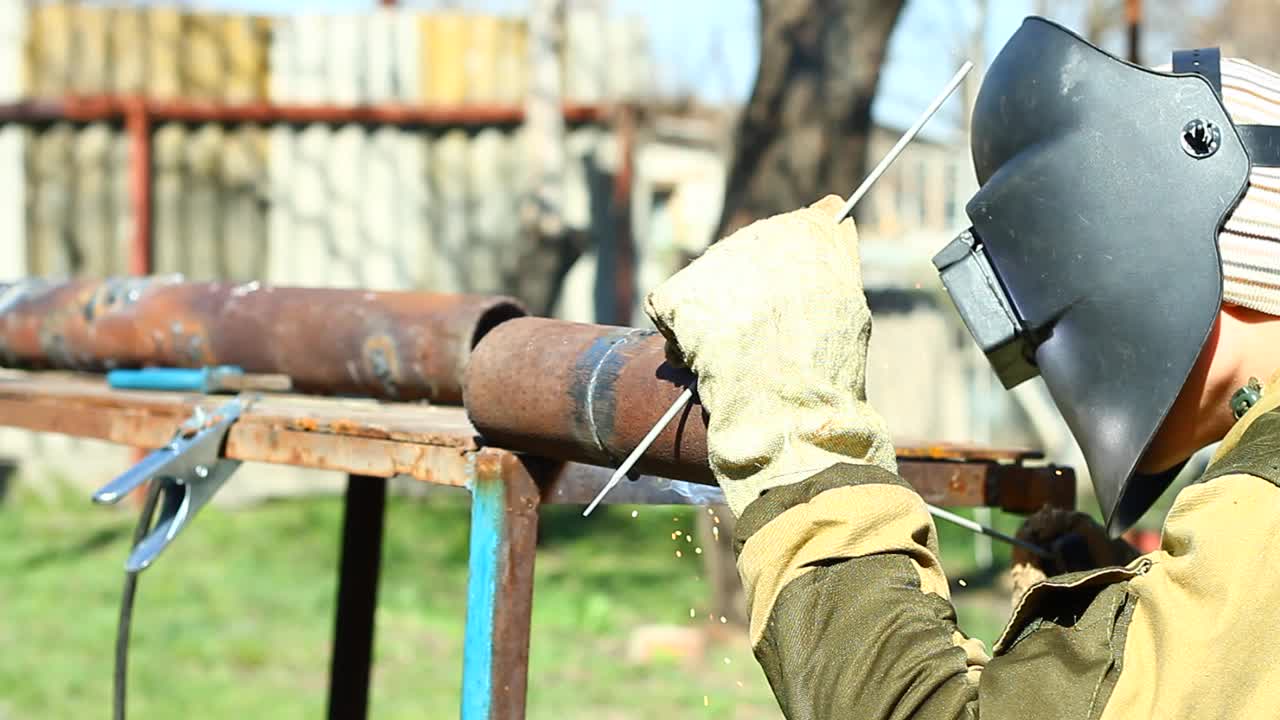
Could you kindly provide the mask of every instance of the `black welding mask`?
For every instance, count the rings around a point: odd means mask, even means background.
[[[973,110],[971,148],[980,189],[966,207],[972,225],[933,259],[945,286],[967,326],[1007,388],[1041,375],[1085,456],[1109,529],[1117,535],[1140,517],[1171,482],[1178,467],[1157,476],[1135,477],[1135,470],[1182,387],[1214,327],[1222,298],[1222,276],[1216,235],[1246,189],[1251,165],[1280,166],[1280,127],[1234,125],[1221,101],[1217,50],[1175,52],[1173,73],[1156,72],[1115,58],[1058,25],[1040,18],[1028,18],[990,66]]]

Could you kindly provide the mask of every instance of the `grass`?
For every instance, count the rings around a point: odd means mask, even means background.
[[[131,716],[318,718],[324,713],[341,507],[340,498],[310,498],[229,511],[210,507],[140,580],[130,670]],[[781,715],[741,633],[730,633],[693,665],[664,659],[636,666],[624,659],[628,633],[637,626],[651,624],[707,626],[708,591],[697,554],[674,558],[671,532],[692,529],[694,508],[658,508],[608,508],[583,521],[572,508],[546,508],[537,565],[530,667],[529,718],[550,720],[697,717],[731,720],[777,719]],[[0,505],[0,615],[0,720],[101,717],[108,714],[113,636],[132,513],[92,507],[79,495],[48,500],[18,491]],[[388,503],[371,716],[379,718],[450,718],[458,715],[465,596],[468,518],[465,495],[446,494],[420,498],[393,496]],[[963,627],[988,641],[1000,630],[1004,611],[989,591],[957,596]],[[971,538],[965,531],[943,526],[944,562],[954,574],[972,572]],[[999,526],[1016,528],[1015,518],[1001,517]]]

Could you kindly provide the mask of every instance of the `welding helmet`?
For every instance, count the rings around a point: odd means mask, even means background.
[[[1224,292],[1216,235],[1247,189],[1251,165],[1280,167],[1280,127],[1234,124],[1222,103],[1217,50],[1175,52],[1172,72],[1158,72],[1122,61],[1051,21],[1029,17],[992,62],[973,109],[971,149],[980,188],[965,208],[972,225],[933,258],[951,299],[1006,388],[1040,375],[1083,452],[1109,529],[1115,535],[1132,525],[1168,486],[1179,467],[1154,476],[1135,477],[1136,470],[1214,328]]]

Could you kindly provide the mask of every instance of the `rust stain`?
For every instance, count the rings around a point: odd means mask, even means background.
[[[329,426],[332,432],[337,434],[344,435],[351,434],[349,435],[361,434],[362,427],[359,423],[346,419],[338,419],[331,422]]]
[[[387,334],[379,334],[368,337],[365,341],[361,353],[363,369],[367,376],[378,383],[381,387],[385,396],[393,399],[399,397],[399,386],[402,382],[399,352],[394,338]]]
[[[496,449],[486,448],[477,454],[475,462],[477,480],[499,480],[501,476],[503,460],[511,454]]]

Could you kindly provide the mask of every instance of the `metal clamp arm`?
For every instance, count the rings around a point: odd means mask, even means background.
[[[186,526],[239,466],[240,461],[221,458],[227,433],[244,409],[245,403],[238,398],[223,405],[212,413],[200,408],[180,426],[169,444],[150,453],[137,464],[98,490],[92,498],[96,504],[113,504],[150,480],[158,483],[160,495],[159,514],[151,531],[134,546],[126,563],[126,571],[137,572],[147,568]]]

